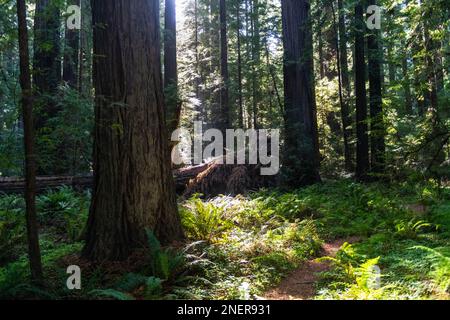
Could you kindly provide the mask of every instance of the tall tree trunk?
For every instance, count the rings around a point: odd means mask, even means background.
[[[210,110],[211,116],[209,125],[218,128],[221,126],[221,122],[223,122],[223,117],[221,114],[221,95],[222,91],[220,85],[218,87],[216,79],[221,75],[221,45],[220,32],[221,28],[220,21],[220,11],[219,0],[210,0],[210,12],[211,20],[210,31],[211,35],[210,48],[211,70],[211,85],[210,89],[211,95]]]
[[[58,86],[61,81],[60,31],[60,10],[58,1],[50,0],[37,0],[36,5],[34,21],[34,46],[33,69],[33,82],[35,98],[35,125],[37,138],[38,170],[39,175],[63,174],[65,170],[61,156],[65,158],[64,146],[57,142],[57,146],[50,146],[42,140],[43,136],[51,134],[55,129],[55,125],[48,121],[57,116],[59,109],[55,100]]]
[[[79,76],[78,78],[79,60],[80,36],[80,29],[69,29],[66,25],[65,32],[64,59],[63,66],[63,79],[70,87],[75,89],[78,88],[78,84]],[[80,6],[80,0],[69,0],[67,5],[75,5]]]
[[[380,49],[379,41],[380,35],[378,30],[374,29],[369,32],[367,40],[368,44],[368,55],[369,77],[370,105],[370,119],[371,131],[370,135],[371,157],[371,171],[376,174],[384,173],[385,153],[385,129],[382,102],[382,78],[381,74],[382,60],[382,53]],[[376,0],[369,0],[369,5],[376,5]]]
[[[285,184],[292,187],[296,187],[313,183],[320,180],[319,171],[319,158],[317,119],[314,90],[312,46],[312,36],[310,20],[310,3],[306,0],[282,0],[282,18],[283,30],[284,64],[285,110],[284,118],[285,124],[284,176]]]
[[[221,77],[220,100],[220,119],[219,128],[223,133],[229,126],[230,121],[229,100],[229,82],[228,59],[228,49],[227,26],[227,9],[225,0],[220,0],[220,42],[221,72]]]
[[[94,84],[96,95],[94,141],[94,182],[92,202],[87,228],[87,240],[82,254],[87,258],[95,261],[108,260],[121,260],[127,258],[132,249],[146,243],[146,229],[153,230],[163,244],[182,238],[183,234],[178,213],[165,124],[160,52],[159,0],[92,0],[94,34]]]
[[[36,161],[34,151],[34,136],[33,113],[31,78],[29,64],[29,57],[28,36],[26,16],[26,7],[25,0],[17,0],[17,9],[19,40],[20,70],[20,83],[22,91],[22,95],[21,99],[24,128],[25,162],[25,168],[26,186],[25,190],[26,210],[26,217],[28,244],[28,252],[32,278],[36,283],[41,283],[43,279],[42,267],[39,242],[38,227],[36,209]]]
[[[259,9],[259,0],[253,0],[252,3],[252,53],[253,66],[252,71],[252,110],[253,126],[256,130],[258,127],[258,110],[260,102],[260,76],[259,72],[261,43],[260,36]]]
[[[199,5],[198,0],[194,0],[194,42],[195,64],[195,71],[196,75],[195,80],[195,98],[199,101],[196,106],[195,115],[195,121],[201,121],[202,117],[202,102],[200,96],[200,87],[201,83],[200,72],[200,66],[199,43],[199,23],[198,14],[199,16],[198,9]]]
[[[325,76],[325,71],[324,52],[324,47],[322,31],[323,24],[319,24],[319,30],[317,35],[318,39],[318,45],[319,65],[319,71],[320,79],[323,79]]]
[[[165,19],[164,42],[164,84],[166,107],[166,119],[169,135],[179,126],[181,111],[181,105],[178,98],[178,87],[177,64],[176,23],[176,11],[175,0],[165,0]]]
[[[343,132],[344,142],[344,147],[345,167],[347,171],[352,172],[354,171],[354,149],[352,146],[350,141],[353,135],[352,124],[352,119],[350,109],[350,90],[351,92],[348,67],[347,44],[347,38],[345,22],[345,13],[343,7],[343,0],[338,0],[338,20],[339,38],[337,47],[338,67],[341,70],[338,70],[340,81],[339,83],[341,95],[341,112]]]
[[[79,65],[79,72],[78,89],[80,93],[86,97],[90,97],[92,89],[92,46],[92,11],[91,7],[90,0],[81,0],[81,7],[82,23],[80,35]]]
[[[428,94],[430,101],[430,106],[429,110],[433,118],[433,121],[437,122],[438,114],[438,82],[436,76],[436,69],[439,67],[436,63],[435,54],[436,56],[436,45],[434,40],[431,36],[429,30],[430,28],[428,20],[423,22],[424,41],[424,45],[426,53],[425,61],[426,65],[426,76],[428,81],[429,87]],[[425,15],[426,18],[429,14],[429,20],[432,16],[432,12],[430,12]]]
[[[239,128],[244,128],[243,101],[242,74],[242,61],[241,38],[241,10],[240,8],[241,4],[241,0],[237,0],[236,9],[237,32],[237,47],[238,79],[238,95],[239,113],[239,117],[238,121],[239,125]]]
[[[180,122],[181,110],[181,103],[179,103],[178,94],[178,83],[177,60],[177,26],[176,13],[175,0],[166,0],[164,18],[164,65],[164,90],[166,101],[166,121],[168,130],[170,135],[177,129]]]
[[[60,10],[56,2],[51,0],[37,0],[34,21],[34,47],[33,70],[33,79],[34,89],[39,97],[39,102],[40,108],[36,123],[36,127],[38,130],[44,126],[47,118],[54,116],[57,112],[55,104],[51,100],[47,100],[47,96],[53,96],[56,92],[58,86],[61,80],[60,43]]]
[[[358,0],[355,6],[355,63],[354,67],[355,75],[356,116],[357,136],[357,160],[356,175],[358,179],[362,180],[366,179],[369,169],[369,143],[367,117],[366,76],[365,49],[365,43],[364,38],[366,25],[363,19],[363,10],[362,1]]]

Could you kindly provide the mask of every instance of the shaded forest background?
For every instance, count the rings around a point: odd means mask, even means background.
[[[376,34],[380,48],[371,54],[380,62],[381,86],[386,154],[384,155],[390,178],[408,168],[418,172],[436,170],[445,161],[448,143],[448,35],[448,5],[443,1],[420,2],[414,1],[382,1],[381,31]],[[89,0],[82,4],[82,31],[65,30],[64,12],[67,7],[64,1],[55,1],[55,9],[41,4],[29,4],[29,14],[30,42],[34,69],[46,69],[41,76],[34,71],[34,85],[40,93],[36,103],[39,161],[39,173],[46,175],[68,174],[75,175],[90,172],[92,160],[93,95],[92,86],[92,38]],[[228,101],[227,113],[231,128],[283,128],[284,95],[281,8],[279,1],[227,1]],[[340,174],[345,169],[355,169],[356,127],[354,3],[350,1],[313,1],[311,7],[311,18],[314,47],[314,75],[322,169],[329,174]],[[178,10],[184,13],[178,20],[177,50],[179,95],[175,103],[182,106],[181,126],[191,128],[194,120],[204,121],[206,127],[220,128],[221,73],[219,1],[177,1]],[[19,108],[17,24],[14,1],[4,0],[2,5],[1,42],[2,71],[1,86],[2,113],[1,118],[1,176],[21,176],[23,172],[22,128]],[[371,73],[371,65],[366,63],[366,81]],[[35,8],[39,8],[42,12],[32,19]],[[164,3],[160,13],[164,17]],[[64,153],[58,152],[64,144]],[[75,1],[67,4],[79,4]]]

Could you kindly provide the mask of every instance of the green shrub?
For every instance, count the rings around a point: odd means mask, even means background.
[[[18,258],[26,248],[26,236],[25,213],[25,205],[22,197],[14,196],[0,196],[0,266],[3,264]]]
[[[212,202],[203,202],[199,197],[195,196],[186,203],[181,209],[182,222],[185,230],[191,237],[197,240],[214,241],[221,235],[232,227],[232,223],[225,218],[225,213],[224,209],[216,205]]]

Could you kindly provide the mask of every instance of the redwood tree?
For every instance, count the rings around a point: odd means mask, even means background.
[[[49,143],[48,138],[55,130],[55,123],[50,121],[57,116],[59,109],[55,99],[58,87],[61,81],[60,18],[60,1],[54,0],[36,0],[35,8],[34,27],[34,39],[33,74],[34,106],[36,110],[35,115],[35,124],[37,140],[38,168],[39,175],[66,174],[66,169],[60,159],[65,157],[64,145],[58,140],[53,143]]]
[[[365,43],[364,39],[366,26],[363,20],[363,11],[362,0],[358,0],[355,6],[355,42],[354,59],[355,85],[356,107],[356,120],[357,146],[356,163],[357,161],[356,174],[358,179],[364,180],[367,176],[369,169],[369,143],[367,117],[366,76],[365,49]]]
[[[33,81],[34,89],[39,100],[40,106],[36,125],[38,130],[46,125],[46,119],[55,116],[57,111],[55,103],[49,97],[55,94],[58,86],[61,80],[60,38],[60,11],[58,1],[52,0],[37,0],[34,21],[34,46],[33,69]]]
[[[371,154],[371,171],[378,174],[384,172],[385,146],[385,129],[383,116],[382,97],[382,54],[379,42],[380,35],[378,30],[374,29],[369,32],[367,39],[368,49],[369,90],[370,94],[370,118],[371,132],[370,136]],[[369,5],[375,5],[377,1],[373,0],[369,0]]]
[[[28,250],[32,279],[37,282],[41,282],[43,277],[39,242],[37,216],[36,211],[36,163],[34,151],[34,138],[33,115],[31,77],[29,63],[28,35],[26,17],[26,5],[24,0],[17,0],[17,9],[19,40],[20,68],[20,83],[22,91],[22,95],[21,99],[24,128],[25,162],[25,171],[26,185],[25,189],[26,211],[27,236],[28,240]]]
[[[284,58],[285,118],[285,129],[284,172],[285,182],[288,186],[296,187],[316,182],[320,180],[318,169],[319,165],[318,136],[316,108],[314,94],[312,43],[312,36],[310,20],[310,3],[306,0],[281,0],[282,11]]]
[[[175,191],[171,168],[167,134],[165,124],[160,51],[159,0],[92,0],[94,35],[94,84],[96,95],[94,141],[94,183],[92,201],[87,228],[87,237],[83,255],[92,260],[121,260],[128,257],[132,249],[143,245],[146,241],[146,229],[152,230],[163,244],[182,238],[183,234],[177,208]]]
[[[220,65],[221,75],[220,103],[220,118],[219,129],[224,132],[228,128],[230,123],[229,114],[229,81],[228,58],[228,48],[227,25],[227,8],[225,0],[220,0],[220,6],[219,10],[220,18],[220,56],[221,61]]]
[[[166,101],[166,117],[169,134],[170,134],[178,127],[180,119],[181,107],[178,96],[177,57],[176,34],[176,11],[175,0],[166,0],[165,3],[164,49],[164,86]]]
[[[66,25],[65,34],[64,56],[63,69],[63,79],[71,88],[78,89],[78,84],[79,77],[78,75],[79,65],[80,33],[80,29],[69,29]],[[80,0],[68,0],[68,5],[75,5],[80,6]]]

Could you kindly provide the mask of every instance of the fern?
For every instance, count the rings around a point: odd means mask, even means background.
[[[147,280],[147,277],[143,275],[132,273],[128,273],[117,283],[115,287],[120,291],[124,291],[128,292],[132,291],[141,286],[145,284]]]
[[[106,289],[102,290],[94,290],[88,293],[93,297],[96,298],[111,298],[117,300],[126,301],[135,300],[135,298],[128,294],[117,290],[111,289]]]
[[[163,249],[159,241],[151,230],[146,230],[148,240],[149,254],[151,270],[153,275],[164,280],[167,280],[175,275],[176,271],[182,268],[185,263],[185,258],[182,253],[178,253],[169,249]]]
[[[153,277],[148,277],[146,283],[145,298],[148,299],[157,299],[161,297],[162,295],[163,288],[162,287],[163,280],[159,278]]]

